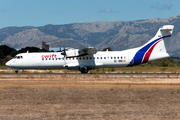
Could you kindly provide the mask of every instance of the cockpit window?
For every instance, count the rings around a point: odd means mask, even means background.
[[[15,56],[14,59],[23,59],[23,56]]]

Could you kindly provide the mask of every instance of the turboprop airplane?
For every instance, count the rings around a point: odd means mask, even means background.
[[[84,49],[81,50],[77,49],[72,49],[67,51],[57,52],[32,53],[21,53],[17,55],[12,59],[6,63],[6,66],[10,67],[15,69],[15,73],[18,73],[19,68],[20,69],[53,69],[58,68],[77,69],[81,71],[81,73],[88,73],[88,70],[99,68],[116,67],[127,67],[137,65],[144,63],[173,56],[175,54],[171,53],[168,53],[167,50],[168,44],[173,31],[174,27],[173,25],[165,25],[160,28],[156,34],[152,39],[142,46],[136,48],[124,50],[122,51],[97,51],[97,49],[92,47],[88,47]]]

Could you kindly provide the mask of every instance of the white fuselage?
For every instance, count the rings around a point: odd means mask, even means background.
[[[103,52],[97,52],[96,54],[92,55],[88,55],[81,57],[65,58],[65,60],[63,55],[61,55],[61,52],[55,52],[37,53],[23,53],[16,55],[21,57],[17,58],[15,58],[6,63],[7,66],[12,68],[19,69],[40,69],[45,68],[43,69],[60,68],[64,68],[75,69],[79,67],[80,66],[85,66],[89,68],[90,69],[104,67],[124,67],[128,65],[129,63],[129,58],[128,54],[125,53],[127,52],[114,52],[108,51],[110,52],[105,52],[101,51]]]
[[[173,31],[174,27],[173,25],[165,25],[160,28],[159,29],[155,36],[145,44],[142,46],[135,48],[122,51],[101,51],[97,52],[95,48],[89,48],[81,50],[73,50],[65,52],[56,52],[34,53],[23,53],[16,55],[16,57],[6,63],[6,66],[17,69],[48,69],[61,68],[74,69],[78,69],[83,73],[87,73],[88,71],[89,70],[97,68],[106,67],[124,67],[137,65],[151,61],[166,58],[174,55],[172,54],[167,52],[167,47],[170,40],[171,35]]]
[[[61,52],[55,52],[35,53],[24,53],[18,54],[16,58],[14,58],[5,64],[9,67],[17,69],[49,69],[62,68],[75,69],[79,69],[79,67],[86,67],[90,70],[91,69],[106,67],[121,67],[132,66],[135,64],[131,63],[130,65],[130,63],[135,55],[135,53],[138,51],[135,49],[133,50],[131,49],[123,51],[100,51],[93,55],[88,55],[81,57],[65,58],[65,60],[63,55],[61,55]],[[166,53],[162,54],[163,53],[154,53],[150,56],[149,61],[150,61],[168,57],[170,57],[170,55]],[[142,61],[139,62],[142,63]]]

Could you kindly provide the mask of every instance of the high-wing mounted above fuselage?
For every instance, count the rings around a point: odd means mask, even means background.
[[[161,59],[173,56],[173,54],[167,52],[168,43],[169,43],[174,27],[173,25],[165,25],[160,28],[159,29],[155,36],[145,44],[142,46],[136,48],[124,50],[122,51],[97,51],[97,49],[92,47],[89,47],[81,50],[77,49],[71,49],[67,51],[57,52],[32,53],[21,53],[16,56],[11,60],[6,63],[6,66],[10,67],[15,69],[16,73],[18,69],[41,69],[62,68],[73,69],[77,69],[81,71],[81,73],[86,73],[89,71],[88,70],[105,67],[125,67],[137,65],[155,60]]]

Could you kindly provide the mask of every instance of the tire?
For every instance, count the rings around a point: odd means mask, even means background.
[[[81,68],[80,70],[82,74],[84,74],[88,73],[88,70],[84,68]]]

